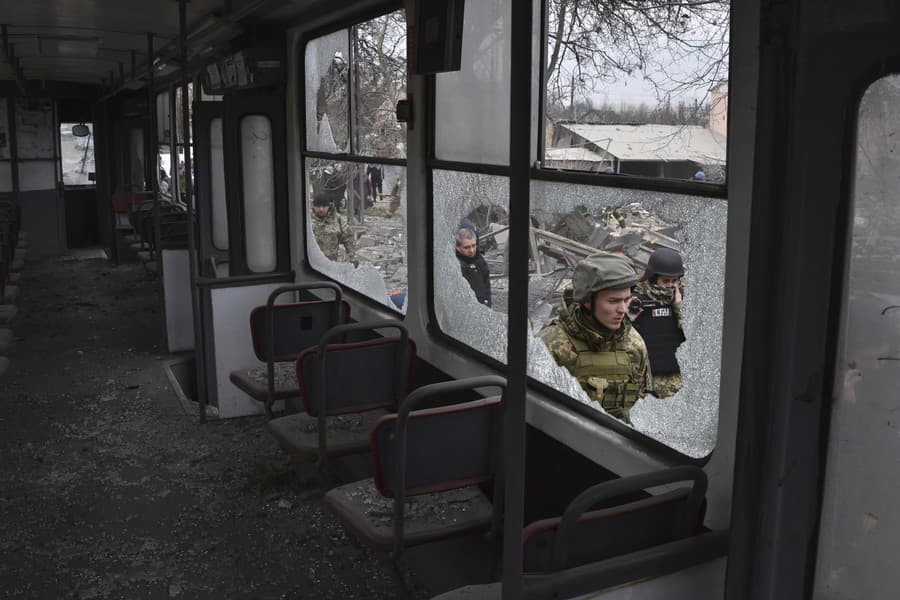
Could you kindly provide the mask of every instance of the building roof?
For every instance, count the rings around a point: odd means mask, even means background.
[[[575,146],[577,147],[555,148],[546,148],[545,153],[545,160],[560,161],[610,162],[610,158],[603,155],[583,146]]]
[[[632,125],[557,124],[591,143],[598,148],[622,160],[682,161],[688,160],[703,164],[726,164],[726,144],[724,138],[701,126],[644,124]],[[598,160],[585,158],[579,160]]]

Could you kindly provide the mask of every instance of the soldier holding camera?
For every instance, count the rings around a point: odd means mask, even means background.
[[[585,258],[576,265],[571,288],[565,291],[558,317],[549,322],[538,334],[558,364],[569,370],[592,400],[596,401],[611,415],[630,423],[629,412],[637,399],[653,388],[648,352],[644,341],[625,317],[632,298],[632,289],[637,283],[637,273],[624,257],[605,252],[599,252]]]

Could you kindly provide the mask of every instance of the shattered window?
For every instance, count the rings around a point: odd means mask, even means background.
[[[401,313],[405,313],[407,292],[406,207],[406,126],[396,120],[396,103],[406,97],[406,25],[404,11],[395,11],[310,41],[305,48],[306,115],[306,151],[335,155],[331,157],[305,157],[304,166],[307,203],[306,249],[310,265],[318,271]],[[347,155],[361,158],[347,161]]]
[[[646,339],[651,365],[656,365],[660,372],[654,372],[654,394],[644,394],[629,411],[632,427],[689,456],[701,457],[711,453],[716,441],[719,390],[727,209],[726,201],[684,195],[540,181],[533,181],[529,303],[531,334],[536,334],[553,319],[566,319],[560,312],[561,306],[572,307],[571,289],[574,266],[586,256],[602,250],[627,257],[642,280],[634,293],[645,293],[654,300],[633,321]],[[543,341],[533,337],[529,345],[529,375],[602,412],[601,404],[589,398],[569,372],[556,364]],[[662,249],[658,256],[680,255],[684,275],[677,284],[681,310],[674,310],[675,289],[663,290],[664,277],[677,275],[671,263],[655,262],[658,273],[646,271],[651,256]],[[678,335],[676,339],[659,337],[655,330],[639,329],[642,320],[661,316],[659,323],[675,318],[666,334]],[[655,294],[671,293],[672,298],[665,302]]]
[[[482,174],[435,170],[433,174],[434,204],[433,234],[434,304],[437,321],[442,331],[477,350],[506,363],[508,296],[507,261],[509,178]]]
[[[720,183],[725,183],[728,103],[728,54],[731,0],[715,0],[687,3],[587,3],[575,0],[545,0],[546,27],[544,104],[545,148],[542,164],[544,168]]]
[[[406,170],[403,166],[306,158],[306,179],[308,187],[307,254],[313,268],[395,310],[405,313],[407,288],[406,207]]]
[[[305,68],[307,135],[307,146],[308,150],[335,153],[349,153],[349,100],[350,96],[349,77],[349,36],[347,30],[341,30],[316,39],[306,45]]]
[[[435,155],[438,159],[463,162],[504,165],[509,162],[510,28],[511,0],[470,0],[465,3],[462,55],[460,71],[436,74],[436,111],[441,117],[435,121]]]

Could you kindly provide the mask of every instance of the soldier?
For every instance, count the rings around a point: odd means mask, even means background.
[[[558,317],[550,322],[539,332],[538,337],[543,340],[556,362],[570,371],[591,399],[598,402],[606,412],[630,424],[629,413],[636,400],[652,387],[652,381],[648,355],[644,342],[625,317],[632,297],[632,288],[637,284],[637,273],[624,257],[605,252],[599,252],[585,258],[576,265],[571,288],[565,291]]]
[[[332,203],[332,197],[326,190],[314,195],[312,210],[312,228],[314,236],[320,248],[327,258],[333,261],[339,260],[340,245],[344,246],[346,253],[346,261],[359,265],[356,256],[356,242],[354,233],[343,216],[337,214]]]
[[[640,307],[629,311],[629,317],[646,344],[654,377],[654,394],[661,398],[672,396],[683,387],[683,380],[675,354],[676,350],[685,339],[682,326],[681,307],[682,303],[681,278],[685,272],[681,256],[677,251],[667,248],[659,248],[650,256],[646,270],[634,291],[640,302]]]

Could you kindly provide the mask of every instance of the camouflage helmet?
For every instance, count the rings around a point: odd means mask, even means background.
[[[644,274],[644,279],[649,281],[655,284],[657,276],[661,275],[665,277],[682,277],[685,272],[681,255],[676,251],[667,247],[662,247],[655,250],[648,260],[647,267]]]
[[[626,258],[615,254],[601,251],[585,258],[576,265],[572,281],[573,291],[573,299],[580,303],[589,299],[593,293],[601,290],[630,288],[635,286],[637,282],[637,275],[635,270]]]

